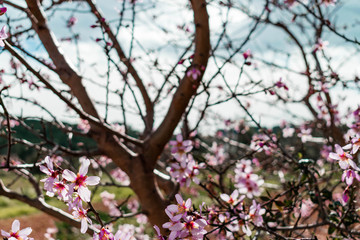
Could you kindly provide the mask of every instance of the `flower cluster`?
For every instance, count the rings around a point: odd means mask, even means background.
[[[116,217],[121,215],[121,213],[118,207],[117,203],[115,199],[115,194],[112,194],[106,191],[105,191],[101,193],[100,196],[105,207],[106,206],[109,210],[109,214]]]
[[[271,135],[271,140],[270,137],[268,135],[264,134],[254,134],[252,137],[252,138],[250,146],[254,151],[258,151],[260,152],[264,151],[266,155],[270,155],[274,153],[276,151],[277,147],[275,143],[273,143],[277,141],[277,139],[275,135]]]
[[[91,192],[88,188],[88,186],[96,185],[100,182],[100,178],[96,176],[87,176],[88,168],[90,164],[90,159],[83,159],[80,168],[79,172],[77,174],[67,169],[63,170],[59,169],[55,169],[51,158],[46,156],[45,160],[46,166],[41,164],[40,170],[48,176],[46,179],[41,180],[44,184],[44,188],[47,192],[45,193],[49,196],[52,197],[56,195],[61,200],[67,203],[72,214],[75,218],[81,221],[81,232],[83,233],[87,232],[88,224],[92,224],[91,220],[87,215],[87,210],[83,206],[82,201],[90,202]]]
[[[348,201],[348,189],[353,183],[354,179],[356,179],[360,182],[360,176],[358,173],[360,169],[353,160],[353,156],[350,154],[356,154],[359,148],[359,146],[360,140],[358,135],[351,139],[350,143],[345,146],[342,148],[340,145],[336,144],[335,147],[336,152],[333,152],[329,153],[329,158],[338,161],[339,163],[340,168],[343,169],[342,180],[342,181],[346,183],[348,187],[345,190],[343,194],[343,201],[346,202]],[[346,151],[343,150],[350,150],[350,152]]]
[[[254,196],[258,196],[262,193],[261,192],[260,186],[264,183],[264,180],[254,173],[251,164],[251,160],[241,160],[240,162],[236,164],[235,173],[235,187],[237,187],[239,191],[239,193],[244,194],[249,198],[253,198]]]
[[[165,211],[169,217],[170,221],[161,226],[170,230],[171,232],[167,240],[182,239],[190,239],[197,240],[203,239],[203,236],[208,232],[204,229],[207,225],[207,222],[202,215],[201,210],[200,213],[191,211],[192,202],[190,198],[185,201],[183,199],[178,193],[175,197],[176,197],[177,204],[172,204],[167,207]],[[160,240],[162,236],[158,233],[158,237]],[[157,226],[154,227],[157,229]]]
[[[197,184],[199,184],[199,180],[196,176],[200,174],[199,169],[205,168],[205,164],[203,163],[198,164],[194,159],[191,154],[187,154],[193,149],[192,141],[188,140],[183,140],[183,136],[177,134],[176,141],[170,141],[170,144],[172,147],[171,151],[175,159],[175,161],[169,165],[171,166],[167,170],[174,179],[182,186],[186,185],[187,186],[191,185],[190,184],[192,180]]]
[[[227,155],[223,146],[224,145],[218,144],[215,142],[213,142],[211,149],[211,153],[207,153],[205,156],[205,157],[207,160],[207,164],[214,166],[218,165],[223,164],[227,156]]]

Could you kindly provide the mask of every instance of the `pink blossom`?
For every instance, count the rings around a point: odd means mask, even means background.
[[[3,26],[1,30],[0,31],[0,47],[4,47],[5,45],[3,41],[4,40],[7,38],[8,38],[8,36],[6,32],[6,26]]]
[[[302,200],[300,210],[295,212],[295,216],[297,217],[300,215],[298,215],[299,213],[302,215],[300,216],[305,218],[310,216],[313,211],[313,210],[315,206],[313,202],[309,199],[303,200]]]
[[[189,155],[184,159],[180,162],[176,162],[171,164],[169,168],[167,168],[167,170],[174,179],[182,186],[187,185],[185,186],[189,187],[192,180],[194,182],[197,184],[201,183],[200,182],[200,181],[197,177],[200,173],[199,169],[201,169],[205,168],[205,163],[197,164],[195,161],[192,156],[193,155]]]
[[[47,228],[46,230],[46,234],[45,232],[44,237],[48,240],[57,240],[52,236],[58,232],[58,229],[56,228]]]
[[[103,201],[104,206],[108,207],[109,211],[109,215],[114,216],[120,216],[121,214],[121,213],[117,206],[119,206],[118,205],[115,199],[115,194],[110,194],[109,192],[105,191],[101,193],[100,196],[102,199],[102,203]]]
[[[325,49],[329,44],[329,42],[327,41],[323,41],[323,40],[319,38],[316,44],[315,44],[313,52],[314,52]]]
[[[72,212],[72,214],[74,217],[76,219],[81,221],[81,228],[80,232],[83,233],[85,233],[87,231],[88,227],[88,223],[92,224],[92,223],[91,219],[87,216],[87,210],[81,209],[76,209],[76,210]]]
[[[344,205],[348,202],[349,198],[349,185],[344,191],[342,195],[342,199],[344,203]]]
[[[83,209],[82,200],[78,194],[76,193],[75,192],[75,196],[69,198],[69,200],[67,204],[68,206],[69,212],[70,210]]]
[[[277,148],[276,144],[272,143],[275,142],[276,142],[276,136],[274,135],[271,136],[271,140],[268,135],[262,134],[254,134],[251,141],[250,148],[256,151],[262,152],[263,151],[264,151],[266,155],[271,155]]]
[[[52,197],[56,194],[55,193],[58,195],[58,199],[66,201],[68,201],[70,196],[69,195],[69,186],[63,183],[64,182],[56,181],[58,182],[54,182],[53,186],[51,191],[47,191],[47,193],[46,194],[51,197]]]
[[[240,227],[239,221],[238,221],[236,216],[231,216],[229,212],[224,212],[223,214],[219,214],[218,220],[219,218],[219,223],[224,224],[226,224],[226,237],[219,235],[218,234],[217,239],[225,239],[223,240],[230,239],[234,239],[233,236],[233,232],[237,232],[240,230],[239,225]]]
[[[285,86],[287,85],[282,82],[282,78],[280,78],[280,80],[275,83],[275,86],[279,88],[284,88],[285,90],[289,90],[287,86]]]
[[[186,203],[183,199],[180,194],[176,194],[175,197],[178,204],[177,205],[173,204],[169,205],[166,209],[172,213],[180,214],[182,216],[186,215],[189,210],[190,210],[192,203],[191,199],[190,198],[186,200]]]
[[[132,199],[128,201],[127,207],[130,211],[134,212],[138,212],[137,211],[139,207],[140,206],[138,201],[136,199]]]
[[[360,177],[358,173],[352,169],[346,169],[343,173],[342,175],[342,179],[343,183],[345,181],[348,186],[352,185],[354,178],[355,178],[359,181],[360,181]]]
[[[10,122],[10,127],[12,128],[20,125],[19,121],[12,119],[10,119],[9,124]],[[7,121],[5,118],[1,123],[2,126],[6,126],[7,125]]]
[[[124,224],[119,226],[118,231],[115,235],[114,240],[146,240],[151,238],[147,235],[143,233],[145,229],[141,227],[137,227],[133,225],[129,224]]]
[[[242,173],[238,174],[236,174],[235,179],[235,186],[237,187],[240,194],[247,194],[245,195],[249,198],[253,198],[255,196],[260,196],[261,192],[260,186],[264,183],[264,180],[259,177],[258,175],[254,174],[246,173],[248,174]]]
[[[99,233],[94,233],[93,238],[93,240],[112,240],[114,239],[114,235],[107,229],[103,227],[102,227]]]
[[[246,60],[251,57],[252,57],[252,53],[250,49],[249,49],[247,50],[243,53],[244,60],[245,59]]]
[[[167,170],[170,174],[181,186],[185,185],[187,181],[187,175],[188,177],[191,172],[191,169],[189,169],[186,161],[182,161],[181,163],[176,162],[171,164],[169,168],[167,168]]]
[[[3,230],[1,230],[1,235],[6,238],[10,240],[33,240],[33,238],[29,238],[28,235],[30,235],[32,231],[33,230],[29,227],[22,230],[20,230],[20,224],[19,220],[14,220],[12,224],[12,227],[10,232],[7,232]]]
[[[205,234],[208,232],[204,229],[207,224],[207,222],[203,219],[202,218],[194,220],[193,216],[186,216],[184,220],[185,222],[183,231],[180,234],[180,238],[182,239],[187,238],[195,240],[198,239],[198,240],[203,239],[204,234]]]
[[[165,212],[170,217],[170,221],[164,224],[163,223],[163,228],[168,228],[171,232],[167,240],[180,239],[199,239],[197,240],[203,239],[204,234],[206,234],[205,226],[207,226],[207,222],[201,217],[201,213],[194,213],[194,216],[185,214],[191,206],[191,199],[187,199],[186,204],[178,193],[175,197],[177,198],[178,205],[171,205],[166,208]],[[159,239],[163,239],[160,234]]]
[[[256,203],[255,199],[254,201],[253,199],[253,204],[251,206],[249,210],[249,216],[253,223],[257,226],[262,226],[263,224],[263,220],[262,215],[265,214],[266,209],[261,208],[261,205]]]
[[[253,169],[251,165],[252,165],[252,161],[251,160],[247,160],[243,159],[241,161],[236,164],[236,168],[235,172],[242,173],[252,173],[253,171]]]
[[[336,160],[340,161],[339,162],[340,167],[345,170],[349,168],[350,165],[353,169],[358,169],[358,168],[354,162],[352,160],[352,156],[348,153],[343,151],[343,149],[337,144],[335,145],[336,153],[332,152],[329,154],[329,158]]]
[[[6,13],[7,12],[7,8],[5,7],[1,7],[0,10],[0,16]]]
[[[132,239],[132,234],[129,232],[118,230],[115,235],[114,238],[114,240],[128,240]]]
[[[209,153],[205,155],[206,160],[207,158],[207,163],[212,166],[215,166],[224,163],[226,156],[225,151],[224,146],[215,142],[214,142],[212,143],[211,152],[213,153]]]
[[[50,192],[54,191],[53,190],[53,186],[56,179],[57,181],[59,172],[54,170],[52,161],[49,156],[46,156],[45,159],[46,167],[43,165],[40,166],[40,171],[41,171],[47,175],[48,175],[48,178],[40,180],[42,181],[40,182],[44,182],[44,189]]]
[[[139,223],[141,225],[147,224],[149,222],[148,217],[144,214],[139,214],[135,216],[137,223]]]
[[[156,240],[165,240],[165,239],[161,234],[159,227],[156,225],[155,224],[154,228],[156,231],[156,235],[157,233],[156,238],[157,236]]]
[[[96,176],[89,176],[91,177],[86,176],[90,164],[90,160],[86,159],[82,162],[78,175],[69,170],[64,170],[62,177],[73,184],[69,185],[71,189],[75,189],[78,193],[81,198],[82,199],[87,202],[91,201],[90,200],[91,193],[89,189],[86,187],[89,185],[96,185],[100,182],[100,178]]]
[[[360,147],[360,134],[356,134],[356,136],[355,137],[351,139],[351,143],[343,147],[343,149],[352,149],[350,153],[352,154],[356,154]]]
[[[308,141],[312,138],[311,133],[312,133],[312,129],[311,128],[307,128],[305,125],[301,125],[300,127],[300,131],[302,132],[298,133],[298,137],[300,137],[302,142],[305,143]]]
[[[111,176],[115,178],[118,182],[124,185],[126,185],[130,184],[130,180],[127,174],[119,168],[116,168],[116,169],[110,172]]]
[[[249,226],[248,227],[248,222],[244,221],[243,221],[238,224],[242,226],[242,230],[247,236],[251,236],[252,234],[252,232]]]
[[[72,27],[77,23],[78,19],[77,18],[72,16],[73,17],[70,17],[67,23],[67,27],[70,28]]]
[[[171,232],[169,236],[169,239],[174,239],[178,236],[179,236],[181,230],[183,229],[184,225],[184,224],[180,222],[182,215],[175,215],[167,209],[165,209],[165,213],[169,216],[169,222],[164,223],[161,227],[166,228],[170,230]]]
[[[64,160],[61,156],[55,155],[53,155],[50,157],[52,162],[59,166],[61,165],[61,164]]]
[[[258,176],[258,175],[253,173],[252,171],[251,164],[251,160],[242,160],[240,163],[236,164],[236,168],[234,169],[235,175],[234,179],[235,183],[235,187],[237,187],[240,194],[245,194],[249,198],[253,198],[253,196],[259,196],[261,193],[260,187],[264,182],[265,181]]]
[[[186,75],[187,77],[191,77],[194,79],[192,80],[197,80],[198,78],[201,74],[200,70],[195,67],[192,67],[191,69],[187,71]]]
[[[240,196],[242,197],[238,198],[239,197],[239,193],[238,190],[234,190],[232,194],[230,196],[224,193],[220,195],[220,198],[227,203],[233,206],[237,205],[244,200],[245,196]]]
[[[282,130],[283,136],[284,138],[288,138],[293,136],[295,131],[295,129],[288,126],[287,126]]]
[[[192,141],[190,140],[183,140],[183,138],[181,134],[179,134],[176,136],[176,140],[173,140],[169,142],[172,147],[171,149],[171,153],[173,154],[176,159],[182,158],[184,155],[185,154],[191,151],[193,147],[192,145]]]

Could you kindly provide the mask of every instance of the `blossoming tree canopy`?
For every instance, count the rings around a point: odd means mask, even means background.
[[[2,0],[0,5],[0,200],[7,199],[1,209],[12,208],[12,199],[42,212],[46,223],[39,228],[37,221],[25,221],[34,215],[6,217],[4,226],[0,226],[2,238],[11,240],[44,239],[61,239],[64,235],[75,240],[90,235],[94,240],[155,239],[166,240],[191,239],[323,239],[359,239],[359,192],[360,102],[357,96],[359,85],[359,32],[357,20],[360,5],[357,0],[338,1],[334,0],[222,1],[191,0],[157,1],[114,0],[102,1]]]

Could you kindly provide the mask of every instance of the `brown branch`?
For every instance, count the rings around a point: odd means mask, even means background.
[[[53,62],[56,67],[55,71],[56,71],[62,81],[70,87],[72,92],[79,102],[83,110],[94,117],[100,120],[100,117],[97,112],[94,105],[91,100],[85,88],[82,83],[82,78],[78,75],[65,56],[60,48],[55,36],[48,26],[46,17],[40,2],[37,0],[26,0],[29,9],[35,18],[31,18],[33,28],[35,30]]]
[[[202,80],[203,72],[206,68],[209,56],[210,46],[210,36],[208,19],[208,15],[206,7],[206,0],[192,0],[191,2],[194,14],[194,22],[196,27],[195,40],[195,51],[192,65],[189,69],[195,68],[201,71],[201,75],[196,79],[189,77],[185,74],[173,97],[167,113],[161,124],[150,138],[146,147],[145,151],[150,158],[151,164],[155,165],[158,156],[162,151],[166,143],[168,142],[172,135],[174,130],[178,124],[189,103],[190,99],[196,94],[196,90]]]

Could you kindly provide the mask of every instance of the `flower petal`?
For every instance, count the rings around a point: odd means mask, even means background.
[[[86,218],[83,218],[81,221],[81,233],[86,233],[86,232],[88,228],[88,224]]]
[[[183,199],[180,194],[176,194],[175,197],[177,201],[178,204],[182,204],[183,203]]]
[[[66,169],[66,171],[65,169],[62,175],[64,179],[65,178],[67,181],[74,182],[76,179],[76,175],[75,173],[71,171]]]
[[[6,32],[6,26],[3,26],[1,30],[0,31],[0,39],[6,39],[8,36]]]
[[[341,161],[340,159],[339,163],[340,167],[345,170],[349,167],[349,165],[347,161]]]
[[[6,232],[3,230],[1,230],[1,234],[3,237],[7,237],[7,238],[11,236],[10,233]]]
[[[24,238],[31,234],[32,230],[32,228],[30,227],[28,227],[20,231],[19,232],[19,236],[23,238]]]
[[[99,184],[100,181],[100,177],[95,176],[91,176],[87,178],[85,182],[86,182],[87,185],[95,185]]]
[[[87,187],[81,186],[78,189],[78,193],[81,198],[82,199],[86,202],[90,202],[90,198],[91,194],[90,190]]]
[[[45,174],[50,176],[51,174],[51,173],[48,168],[49,167],[46,167],[43,165],[40,166],[40,171],[44,173],[45,173]]]
[[[53,170],[53,165],[52,161],[48,155],[46,158],[45,156],[45,161],[47,165],[47,167],[51,170]]]
[[[340,145],[336,144],[335,145],[335,149],[337,154],[341,154],[340,155],[344,153],[344,152]]]
[[[329,158],[337,160],[340,160],[340,158],[338,154],[332,152],[330,153],[329,154]]]
[[[20,229],[20,224],[19,220],[14,220],[12,224],[12,229],[10,230],[14,233],[18,232]]]
[[[89,165],[90,165],[90,160],[88,159],[84,159],[82,163],[79,171],[80,175],[85,176],[87,174]]]

